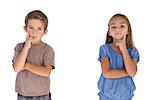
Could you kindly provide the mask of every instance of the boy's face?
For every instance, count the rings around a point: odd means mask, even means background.
[[[34,43],[39,43],[40,42],[43,35],[47,33],[47,30],[44,29],[44,24],[41,20],[37,19],[30,19],[29,21],[28,19],[28,23],[26,27],[24,27],[25,31],[26,31],[30,38],[32,38]]]

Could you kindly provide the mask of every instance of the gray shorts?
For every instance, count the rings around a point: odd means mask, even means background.
[[[17,100],[52,100],[51,97],[51,93],[49,93],[49,94],[41,96],[23,96],[20,94],[18,94],[18,96]]]

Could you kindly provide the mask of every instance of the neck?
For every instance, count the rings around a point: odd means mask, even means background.
[[[116,46],[116,43],[118,42],[112,42],[112,44],[111,44],[114,48],[118,48],[118,49],[120,48]]]
[[[40,40],[33,43],[34,44],[36,45],[42,43],[42,41]]]
[[[112,45],[117,48],[116,43],[118,43],[119,40],[113,39]]]
[[[116,47],[116,42],[112,42],[111,45],[113,49],[119,53],[121,53],[120,49],[117,45]]]

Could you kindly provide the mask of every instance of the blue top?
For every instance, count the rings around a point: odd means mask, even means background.
[[[111,100],[129,100],[126,98],[131,98],[133,96],[133,92],[135,89],[136,88],[132,79],[132,77],[128,76],[120,78],[105,78],[103,74],[101,74],[98,84],[98,88],[100,89],[100,93],[99,94],[101,98],[102,100],[104,100],[102,98],[105,100],[107,99],[105,99],[106,98],[110,98],[108,99],[107,100]],[[98,60],[101,61],[101,58],[104,57],[108,57],[110,62],[110,68],[113,69],[123,69],[125,68],[124,63],[123,56],[119,53],[114,50],[111,46],[110,44],[105,44],[101,46],[99,50],[99,56]],[[128,52],[131,58],[135,58],[138,63],[139,59],[139,53],[137,49],[135,48],[132,48],[128,49]]]

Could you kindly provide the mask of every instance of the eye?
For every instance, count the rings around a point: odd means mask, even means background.
[[[29,26],[29,29],[33,29],[33,27]]]
[[[43,28],[38,28],[38,30],[43,30]]]
[[[112,29],[116,29],[116,26],[111,26]]]
[[[119,26],[122,28],[127,27],[124,25]]]

